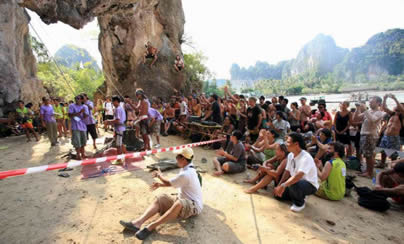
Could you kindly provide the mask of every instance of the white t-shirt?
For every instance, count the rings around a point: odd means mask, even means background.
[[[306,151],[302,150],[296,158],[295,158],[293,153],[289,153],[288,156],[286,168],[290,173],[292,177],[299,173],[299,172],[303,172],[304,174],[302,178],[303,179],[309,182],[318,190],[319,186],[317,174],[317,168],[315,164],[314,160],[310,154]]]
[[[188,113],[188,107],[186,102],[184,101],[182,101],[180,105],[180,115],[187,115]]]
[[[105,109],[105,115],[111,115],[115,114],[113,112],[113,106],[111,102],[105,102],[105,107],[104,105]]]
[[[202,190],[201,187],[198,176],[195,169],[189,166],[193,166],[194,165],[190,163],[182,169],[178,175],[174,178],[170,180],[171,185],[176,188],[179,188],[179,197],[184,199],[188,199],[195,202],[196,207],[198,211],[198,214],[200,214],[203,208]]]
[[[386,113],[382,111],[378,110],[374,111],[375,110],[368,110],[364,112],[364,120],[362,124],[361,133],[361,135],[370,135],[377,136],[379,127],[381,125],[381,121],[385,115]]]

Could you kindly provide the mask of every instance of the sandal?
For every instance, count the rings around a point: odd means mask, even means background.
[[[141,229],[139,228],[132,224],[134,223],[130,222],[125,222],[127,221],[120,220],[119,223],[127,229],[136,233],[137,232]]]
[[[70,177],[71,176],[67,173],[59,173],[58,176],[66,178]]]
[[[144,240],[152,234],[152,231],[148,230],[146,226],[145,228],[144,228],[141,230],[137,232],[135,236],[140,240]]]
[[[73,170],[73,168],[66,167],[66,168],[61,169],[57,172],[71,171]]]

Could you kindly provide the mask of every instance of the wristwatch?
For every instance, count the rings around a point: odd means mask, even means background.
[[[286,188],[286,187],[285,183],[283,183],[280,185],[284,188]]]

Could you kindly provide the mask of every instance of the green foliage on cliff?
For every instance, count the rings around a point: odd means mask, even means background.
[[[80,65],[87,63],[89,63],[92,68],[98,71],[99,69],[95,59],[88,53],[88,51],[82,48],[78,47],[74,45],[65,45],[59,49],[58,50],[55,54],[54,57],[57,62],[62,65],[70,68],[74,68],[75,66]]]
[[[197,91],[201,90],[203,86],[203,82],[208,80],[212,76],[209,70],[205,64],[207,58],[200,52],[195,52],[197,53],[184,54],[184,60],[185,66],[184,70],[185,76],[184,92],[189,93],[193,90],[197,90]]]
[[[103,73],[99,69],[95,69],[92,62],[83,63],[83,65],[76,63],[70,67],[61,65],[59,61],[57,66],[50,57],[49,57],[44,45],[33,37],[31,37],[31,45],[38,60],[37,74],[38,78],[42,81],[45,88],[51,96],[64,98],[66,100],[72,100],[74,96],[80,93],[87,93],[91,99],[98,87],[102,85],[104,81]]]

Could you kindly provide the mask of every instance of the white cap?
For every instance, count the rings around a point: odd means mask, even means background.
[[[178,155],[181,155],[187,159],[191,160],[193,156],[193,152],[192,148],[188,147],[184,148],[177,150],[175,150],[172,152]]]

